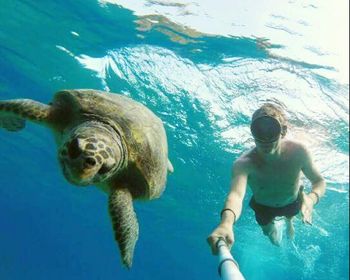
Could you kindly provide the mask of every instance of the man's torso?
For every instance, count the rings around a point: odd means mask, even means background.
[[[275,207],[281,207],[289,204],[295,201],[298,195],[300,186],[299,181],[301,172],[302,164],[300,157],[300,149],[298,149],[298,144],[288,141],[283,141],[281,144],[281,153],[278,158],[270,161],[262,159],[254,148],[244,156],[248,158],[248,183],[252,190],[256,202],[260,204]]]

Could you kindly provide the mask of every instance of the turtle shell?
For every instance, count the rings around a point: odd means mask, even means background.
[[[128,164],[124,172],[121,172],[120,178],[114,178],[114,180],[128,180],[130,191],[140,198],[151,199],[159,197],[165,188],[167,172],[168,152],[167,142],[165,130],[162,122],[153,112],[143,105],[123,95],[94,90],[64,90],[56,93],[54,98],[53,105],[64,109],[65,113],[69,115],[70,122],[78,123],[92,119],[103,120],[114,126],[120,133],[126,146],[128,153]]]

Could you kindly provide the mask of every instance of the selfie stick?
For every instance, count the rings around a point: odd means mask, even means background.
[[[216,245],[218,249],[219,262],[218,269],[219,274],[222,280],[245,280],[239,269],[238,263],[236,262],[232,256],[226,243],[222,238],[220,238],[217,243]]]

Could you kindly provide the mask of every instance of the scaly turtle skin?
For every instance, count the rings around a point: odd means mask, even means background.
[[[115,234],[120,250],[123,264],[131,268],[134,250],[138,237],[139,227],[133,207],[133,199],[153,199],[159,197],[165,188],[167,171],[174,171],[168,159],[168,152],[166,134],[161,120],[143,105],[125,96],[93,90],[63,90],[55,94],[53,102],[47,105],[32,100],[22,99],[0,101],[0,126],[10,131],[18,131],[25,127],[25,120],[29,120],[48,127],[53,131],[58,148],[58,158],[65,178],[73,184],[80,186],[95,185],[109,194],[109,211]]]

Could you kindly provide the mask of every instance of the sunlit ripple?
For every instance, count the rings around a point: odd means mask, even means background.
[[[155,15],[167,16],[173,22],[186,26],[203,33],[214,35],[265,38],[268,43],[284,46],[272,50],[272,54],[278,56],[298,61],[305,61],[312,64],[328,65],[334,67],[336,71],[325,71],[321,69],[319,72],[324,74],[331,78],[335,78],[344,83],[349,83],[349,11],[349,4],[347,0],[338,1],[336,6],[332,2],[313,0],[302,2],[284,0],[280,1],[232,1],[224,0],[212,1],[208,0],[194,1],[181,0],[175,1],[152,1],[146,0],[138,1],[116,0],[100,0],[101,3],[112,3],[121,5],[134,11],[138,16]]]

